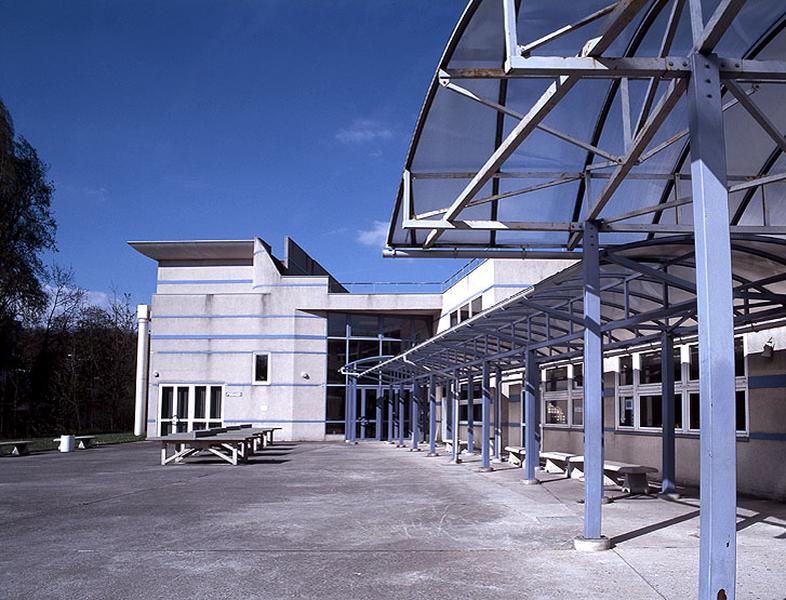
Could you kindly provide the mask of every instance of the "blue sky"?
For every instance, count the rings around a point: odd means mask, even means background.
[[[284,235],[291,235],[341,280],[441,280],[461,266],[461,261],[381,259],[380,223],[387,223],[410,136],[429,81],[451,31],[465,4],[463,0],[156,0],[70,1],[12,0],[0,3],[0,94],[12,114],[17,132],[27,137],[48,164],[56,189],[54,200],[59,252],[50,259],[75,270],[79,285],[97,292],[130,291],[135,302],[147,302],[155,282],[154,263],[129,249],[126,240],[266,238],[280,254]]]

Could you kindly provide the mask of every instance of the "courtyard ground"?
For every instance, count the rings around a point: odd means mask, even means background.
[[[620,498],[604,507],[604,532],[616,542],[613,551],[585,555],[572,550],[572,538],[582,530],[582,483],[544,474],[543,486],[521,485],[521,470],[502,463],[492,473],[480,473],[476,456],[459,466],[449,464],[446,456],[433,458],[371,441],[351,448],[340,443],[278,443],[245,465],[234,467],[211,460],[159,467],[158,446],[148,441],[67,453],[45,453],[0,459],[0,598],[45,598],[116,599],[131,598],[394,599],[575,598],[696,598],[698,557],[698,500],[690,495],[675,503],[653,497]],[[786,504],[741,499],[738,514],[738,599],[786,599]]]

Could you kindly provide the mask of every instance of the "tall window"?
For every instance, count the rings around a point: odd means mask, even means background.
[[[270,353],[255,353],[253,356],[253,384],[266,384],[270,382]]]
[[[583,371],[581,362],[576,364],[550,368],[544,371],[542,390],[544,423],[548,425],[559,426],[583,426]]]
[[[431,317],[414,315],[386,315],[363,313],[329,313],[328,320],[326,409],[325,433],[329,435],[345,434],[346,394],[346,378],[338,370],[347,363],[362,359],[374,359],[378,357],[396,355],[433,335],[433,322]],[[359,418],[365,413],[366,436],[375,436],[375,413],[376,393],[379,380],[374,377],[359,380],[356,398],[356,413]],[[364,396],[367,402],[363,407]]]
[[[177,432],[184,432],[222,426],[222,409],[223,387],[219,385],[187,384],[170,385],[162,384],[159,389],[159,427],[161,436]]]

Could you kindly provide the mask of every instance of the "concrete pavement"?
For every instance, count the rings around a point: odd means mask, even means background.
[[[145,441],[66,454],[50,453],[0,460],[0,598],[312,598],[327,599],[566,598],[695,598],[698,561],[698,500],[689,497],[676,503],[649,497],[622,498],[604,508],[604,532],[617,543],[612,551],[585,555],[572,550],[572,538],[582,530],[581,483],[542,473],[543,486],[521,485],[522,470],[501,464],[493,473],[479,473],[479,457],[470,457],[462,466],[449,465],[447,456],[434,458],[371,442],[352,447],[337,443],[280,443],[243,466],[234,467],[211,460],[168,467],[158,466],[158,446]],[[786,505],[741,499],[738,547],[738,598],[786,599]]]

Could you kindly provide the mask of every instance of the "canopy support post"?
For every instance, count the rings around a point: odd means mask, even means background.
[[[531,485],[540,483],[535,474],[536,470],[539,466],[540,444],[539,404],[540,400],[540,371],[535,350],[527,349],[524,379],[525,383],[524,390],[524,433],[525,441],[524,476],[523,483]]]
[[[699,333],[700,417],[700,545],[699,600],[735,599],[736,543],[736,440],[732,281],[727,182],[727,171],[719,72],[716,56],[693,53],[691,57],[691,75],[688,93],[693,211]]]
[[[671,333],[665,331],[661,337],[661,374],[662,386],[661,390],[662,406],[662,474],[661,494],[667,497],[676,497],[675,481],[676,477],[675,442],[675,402],[673,360],[673,337]]]
[[[583,306],[585,323],[583,356],[584,372],[584,470],[585,487],[583,535],[573,540],[576,550],[593,551],[606,550],[611,547],[609,539],[601,535],[603,488],[603,405],[602,383],[603,371],[598,226],[597,221],[585,221],[583,240],[584,258],[583,262],[584,296]]]
[[[366,404],[367,388],[361,388],[360,417],[360,439],[365,441],[367,433],[367,425]]]
[[[348,442],[351,444],[356,444],[356,429],[357,421],[356,417],[357,407],[357,394],[356,379],[350,375],[346,392],[347,392],[347,402],[348,408],[347,417],[348,429],[346,437]]]
[[[468,455],[474,455],[475,451],[474,436],[474,394],[475,390],[474,379],[471,369],[468,374],[467,389],[467,449],[466,451]]]
[[[418,447],[420,432],[420,402],[422,390],[422,386],[415,382],[414,381],[412,390],[410,422],[411,442],[410,451],[419,452],[420,448]]]
[[[481,386],[482,408],[482,423],[481,434],[482,438],[481,451],[482,462],[480,471],[489,472],[493,470],[490,463],[490,441],[491,429],[490,425],[491,409],[490,376],[488,361],[482,362]]]
[[[387,429],[387,444],[394,444],[394,415],[395,393],[392,383],[389,387],[387,399],[388,416]]]
[[[428,379],[429,418],[429,451],[427,456],[432,457],[437,456],[436,445],[437,430],[436,421],[436,410],[437,406],[436,399],[436,384],[434,375],[430,375]],[[443,414],[443,420],[445,417],[443,412]]]
[[[398,442],[397,447],[401,448],[405,447],[405,390],[404,385],[402,382],[399,387],[398,406]]]
[[[454,374],[449,387],[450,401],[453,407],[452,412],[453,433],[452,438],[452,464],[461,464],[460,451],[460,423],[459,419],[460,391],[458,371],[454,369]]]
[[[501,405],[502,401],[501,383],[502,379],[502,370],[498,365],[495,370],[495,384],[494,407],[494,454],[492,462],[497,463],[501,463],[502,429],[502,409]]]
[[[378,386],[376,391],[375,402],[375,435],[376,441],[382,441],[383,410],[382,400],[384,396],[383,397],[382,387]]]

